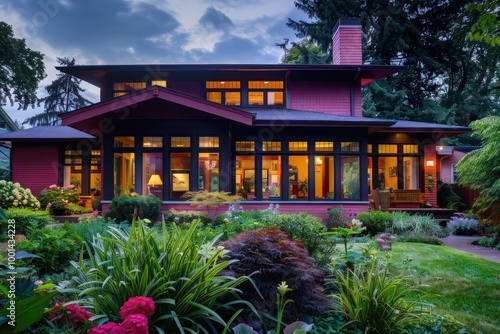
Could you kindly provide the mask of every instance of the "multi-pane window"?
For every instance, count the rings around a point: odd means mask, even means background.
[[[218,136],[212,137],[206,137],[204,136],[199,138],[199,147],[202,148],[218,148],[219,146],[219,138]]]
[[[308,143],[305,141],[290,141],[289,144],[289,150],[292,151],[307,151],[308,149]]]
[[[359,152],[360,150],[359,142],[341,142],[341,151],[344,152]]]
[[[255,151],[255,142],[253,141],[236,141],[235,146],[235,150],[238,151],[242,152],[244,151],[251,152]]]
[[[135,140],[134,136],[115,136],[114,139],[114,147],[117,148],[130,148],[135,146]]]
[[[333,151],[334,149],[334,143],[329,141],[316,141],[315,144],[315,151]]]
[[[116,97],[124,95],[129,93],[132,91],[141,89],[146,88],[146,82],[115,82],[113,85],[113,97]]]
[[[248,81],[248,105],[266,105],[270,106],[275,105],[284,105],[284,95],[283,91],[284,85],[283,81]]]
[[[187,148],[191,147],[191,140],[189,136],[185,136],[177,137],[179,136],[174,136],[172,137],[171,138],[171,147],[174,148]]]
[[[281,151],[281,141],[263,141],[262,146],[262,150],[265,151]]]
[[[151,83],[152,86],[157,85],[155,86],[167,87],[167,81],[165,80],[152,80]]]
[[[163,138],[161,137],[155,137],[145,136],[143,139],[143,147],[146,148],[159,148],[163,147]]]
[[[234,105],[238,106],[241,105],[241,85],[240,81],[207,81],[205,86],[206,90],[206,96],[207,100],[213,102],[226,105]]]

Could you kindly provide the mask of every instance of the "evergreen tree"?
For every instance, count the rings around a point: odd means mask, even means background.
[[[12,105],[17,102],[19,109],[27,109],[29,106],[34,107],[38,102],[36,95],[38,84],[45,76],[45,67],[43,61],[43,56],[40,52],[34,51],[26,47],[25,40],[15,38],[13,34],[12,27],[4,22],[0,22],[0,105],[5,105],[8,101]]]
[[[59,116],[67,112],[84,107],[92,103],[81,95],[85,90],[80,87],[81,80],[69,74],[62,73],[57,75],[58,78],[45,88],[48,94],[48,96],[42,99],[45,111],[36,115],[26,119],[22,124],[28,124],[33,126],[48,125],[57,125],[61,122]],[[67,58],[57,58],[59,64],[63,66],[75,66],[75,59],[70,60]]]

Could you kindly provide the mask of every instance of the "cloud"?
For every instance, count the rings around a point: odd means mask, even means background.
[[[206,9],[204,14],[199,21],[201,25],[208,29],[213,29],[223,31],[234,28],[234,25],[230,18],[220,11],[216,9],[212,6],[211,6]]]

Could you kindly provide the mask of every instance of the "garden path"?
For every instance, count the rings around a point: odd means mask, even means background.
[[[472,242],[481,238],[482,237],[477,235],[473,236],[469,236],[453,235],[454,234],[442,239],[445,245],[450,247],[471,253],[478,255],[496,262],[500,264],[500,250],[474,245],[473,246]]]

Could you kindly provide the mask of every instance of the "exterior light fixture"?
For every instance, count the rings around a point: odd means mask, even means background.
[[[434,160],[427,160],[426,162],[426,166],[429,167],[434,167]]]

